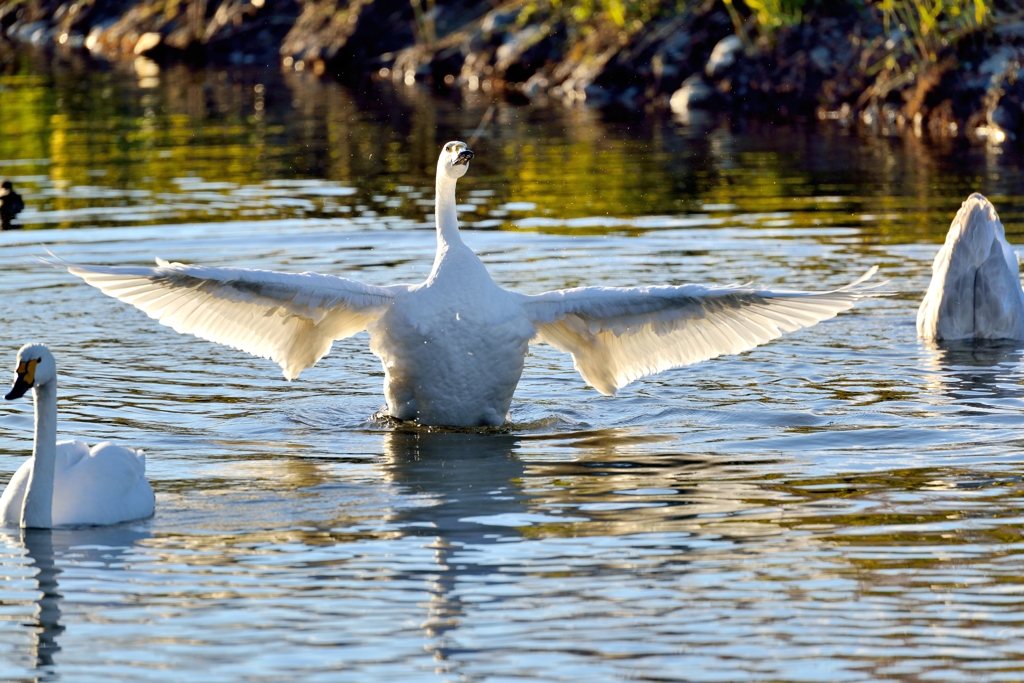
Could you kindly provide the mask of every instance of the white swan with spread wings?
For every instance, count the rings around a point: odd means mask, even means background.
[[[497,286],[476,254],[462,242],[457,222],[455,188],[475,154],[458,141],[445,144],[437,165],[436,188],[437,253],[427,280],[413,285],[373,286],[338,277],[313,273],[291,274],[249,269],[213,268],[158,261],[156,268],[88,266],[59,262],[76,276],[182,333],[187,333],[276,361],[290,380],[328,353],[333,342],[367,329],[372,352],[381,359],[385,372],[384,389],[391,416],[428,425],[475,426],[503,424],[531,342],[545,341],[572,355],[583,380],[607,396],[640,377],[730,353],[743,352],[786,333],[829,319],[871,293],[860,285],[875,269],[845,288],[828,292],[769,291],[746,286],[711,287],[695,285],[624,288],[584,287],[525,296]]]

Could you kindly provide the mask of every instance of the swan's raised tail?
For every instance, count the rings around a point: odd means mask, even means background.
[[[931,282],[918,312],[917,329],[920,337],[931,340],[988,339],[1024,339],[1024,291],[1021,287],[1017,257],[1006,240],[1003,226],[993,205],[982,194],[974,193],[961,206],[933,263]]]

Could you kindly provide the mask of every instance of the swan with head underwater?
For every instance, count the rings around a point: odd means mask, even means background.
[[[368,330],[371,351],[382,360],[387,408],[392,417],[428,425],[465,426],[501,425],[506,418],[530,343],[544,341],[571,355],[584,381],[607,396],[640,377],[730,353],[740,353],[789,332],[829,319],[871,293],[860,285],[875,269],[847,287],[827,292],[770,291],[746,286],[713,287],[694,285],[622,288],[586,287],[525,295],[503,289],[492,280],[480,258],[462,241],[457,220],[455,188],[475,154],[461,141],[444,144],[436,168],[436,257],[426,281],[416,285],[373,286],[333,276],[313,273],[292,274],[237,268],[214,268],[157,261],[157,268],[84,266],[61,261],[54,262],[111,296],[131,304],[173,329],[276,361],[290,380],[328,353],[333,341]]]
[[[918,311],[917,324],[918,336],[930,341],[1024,339],[1024,290],[1021,286],[1017,256],[1005,237],[1004,228],[993,205],[982,194],[974,193],[963,202],[951,225],[944,243],[934,259],[930,284]]]
[[[54,357],[47,347],[39,344],[27,344],[18,351],[16,377],[12,390],[3,398],[10,400],[20,398],[30,389],[34,392],[35,414],[35,433],[33,455],[14,474],[0,497],[0,526],[19,526],[23,528],[49,528],[67,525],[104,525],[148,517],[154,513],[154,494],[145,476],[145,455],[141,452],[104,442],[91,448],[81,440],[57,442],[57,372]]]

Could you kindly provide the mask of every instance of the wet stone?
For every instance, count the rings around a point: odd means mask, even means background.
[[[684,113],[694,109],[709,109],[714,106],[716,99],[716,92],[704,80],[700,75],[694,74],[685,80],[680,88],[674,92],[670,99],[670,107],[674,113]]]
[[[716,78],[723,75],[731,67],[737,62],[738,56],[742,53],[743,46],[739,37],[734,35],[730,35],[717,43],[713,49],[705,68],[706,74],[712,78]]]

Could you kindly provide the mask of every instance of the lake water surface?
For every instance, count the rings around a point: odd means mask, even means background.
[[[12,680],[395,681],[1004,681],[1024,679],[1024,348],[930,347],[916,339],[914,321],[934,255],[960,202],[976,189],[996,202],[1011,241],[1024,245],[1024,180],[1020,153],[947,142],[849,135],[837,128],[602,118],[586,109],[553,111],[500,104],[458,193],[465,235],[501,285],[531,294],[569,286],[746,282],[804,290],[840,287],[877,263],[891,295],[750,352],[646,378],[608,399],[584,385],[568,357],[547,346],[533,346],[506,429],[482,432],[401,428],[372,417],[382,407],[382,371],[363,334],[335,344],[331,355],[290,383],[273,363],[179,334],[38,260],[45,247],[70,260],[101,264],[148,264],[154,256],[187,262],[339,274],[375,284],[422,280],[433,261],[433,167],[443,141],[471,138],[490,101],[370,88],[360,94],[298,74],[170,70],[157,76],[49,64],[30,54],[0,80],[0,169],[25,196],[24,230],[0,232],[0,367],[28,340],[49,343],[60,368],[60,435],[144,447],[158,508],[151,520],[103,528],[0,534],[0,678]],[[21,401],[0,405],[0,484],[5,482],[31,450],[32,405]]]

